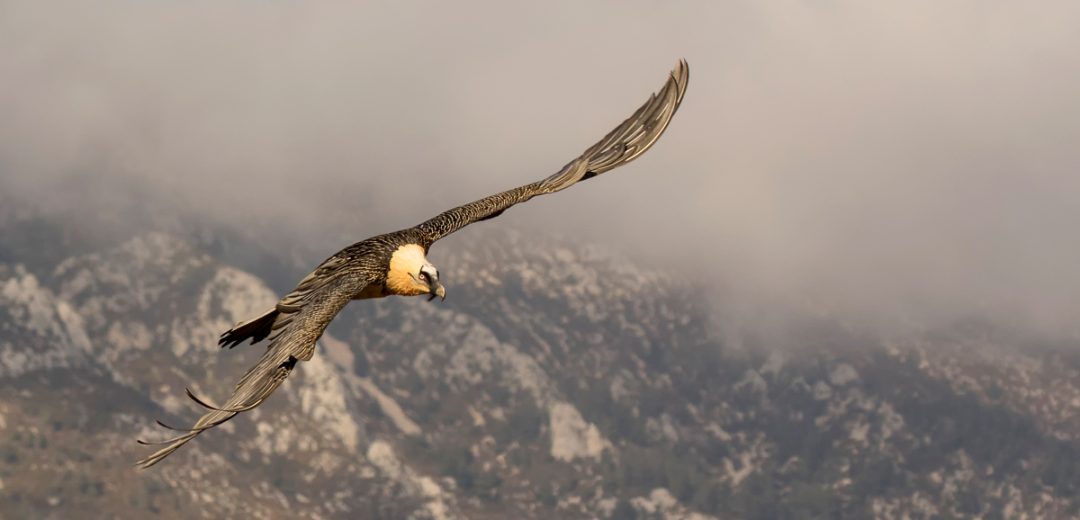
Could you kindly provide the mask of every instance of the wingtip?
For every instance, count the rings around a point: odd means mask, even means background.
[[[192,431],[175,438],[159,442],[149,442],[141,440],[136,441],[141,445],[152,446],[165,446],[146,457],[136,462],[135,466],[140,469],[147,469],[153,466],[173,453],[199,434],[199,431]]]
[[[678,98],[680,102],[684,95],[688,85],[689,75],[689,64],[685,58],[680,58],[677,63],[676,67],[671,72],[671,77],[677,86]]]
[[[688,71],[689,67],[687,60],[684,58],[679,58],[676,66],[674,70],[673,75],[677,77],[683,74]],[[674,72],[678,72],[680,74],[674,74]]]
[[[157,464],[159,462],[165,458],[159,451],[146,458],[140,460],[134,463],[134,467],[138,470],[146,470]]]
[[[147,457],[137,461],[132,465],[138,470],[146,470],[162,460],[163,457],[160,456],[160,451],[154,453]]]
[[[203,400],[194,394],[192,390],[188,387],[185,387],[185,392],[188,397],[197,404],[207,409],[214,411],[219,411],[219,408]]]

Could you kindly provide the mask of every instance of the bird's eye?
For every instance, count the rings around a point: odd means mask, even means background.
[[[426,282],[430,282],[430,278],[428,274],[428,273],[421,271],[419,275],[419,277],[422,281]]]

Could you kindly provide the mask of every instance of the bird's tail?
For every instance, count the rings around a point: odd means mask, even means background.
[[[219,340],[219,345],[223,348],[227,347],[232,348],[250,337],[252,345],[268,337],[272,330],[272,327],[279,313],[276,307],[273,307],[256,317],[236,324],[230,329],[222,334]]]

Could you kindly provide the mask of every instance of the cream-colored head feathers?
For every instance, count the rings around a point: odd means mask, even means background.
[[[429,287],[416,278],[424,265],[429,265],[422,247],[415,244],[409,244],[400,247],[394,252],[391,258],[386,285],[389,293],[399,295],[410,296],[429,293]]]

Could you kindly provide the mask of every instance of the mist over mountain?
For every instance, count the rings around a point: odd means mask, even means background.
[[[185,2],[138,3],[110,0],[104,3],[4,1],[0,21],[0,178],[23,199],[45,202],[111,175],[166,193],[172,203],[215,221],[275,229],[280,237],[326,237],[326,219],[351,219],[349,240],[415,224],[442,209],[545,177],[600,137],[655,89],[679,56],[687,58],[693,71],[686,101],[663,141],[631,168],[508,212],[500,223],[531,231],[568,232],[583,242],[614,245],[634,259],[686,272],[740,293],[738,299],[773,306],[772,299],[807,299],[857,321],[891,329],[941,324],[976,313],[1031,321],[1034,327],[1074,335],[1080,274],[1080,244],[1069,238],[1080,213],[1077,140],[1080,136],[1080,107],[1070,94],[1080,89],[1080,33],[1074,30],[1080,9],[1074,1],[1035,4],[919,1],[883,6],[844,1],[815,6],[796,1],[666,5],[643,1],[523,7],[494,3],[393,5]],[[345,240],[327,236],[325,255]]]
[[[0,2],[0,461],[1,518],[659,518],[674,520],[810,518],[1080,518],[1080,306],[1080,242],[1072,239],[1080,213],[1080,106],[1072,93],[1080,89],[1080,4],[784,2],[535,4],[336,4],[184,2]],[[411,226],[447,208],[549,175],[641,104],[680,56],[692,66],[685,102],[656,148],[629,166],[449,236],[430,250],[449,292],[444,303],[394,298],[353,303],[331,325],[316,352],[265,405],[209,432],[148,472],[132,468],[147,451],[133,440],[165,438],[153,419],[183,427],[198,414],[184,387],[220,403],[263,347],[217,350],[219,333],[271,304],[328,255],[364,237]]]
[[[259,346],[220,352],[215,343],[220,331],[268,305],[325,253],[323,242],[200,220],[201,215],[175,211],[146,192],[142,199],[103,205],[97,196],[47,210],[9,199],[0,229],[0,425],[0,512],[15,517],[113,516],[311,518],[710,518],[939,517],[1064,518],[1080,513],[1075,498],[1080,477],[1080,358],[1076,343],[976,317],[906,336],[882,335],[811,306],[792,303],[763,314],[738,305],[716,305],[733,295],[701,292],[697,277],[632,262],[619,250],[493,225],[480,225],[432,250],[451,293],[445,303],[393,298],[351,305],[332,325],[317,351],[265,405],[201,437],[156,468],[139,472],[131,464],[145,452],[133,439],[165,437],[152,419],[181,426],[194,418],[198,408],[183,396],[184,386],[219,402],[262,351]],[[327,222],[327,234],[347,233],[348,223]]]

